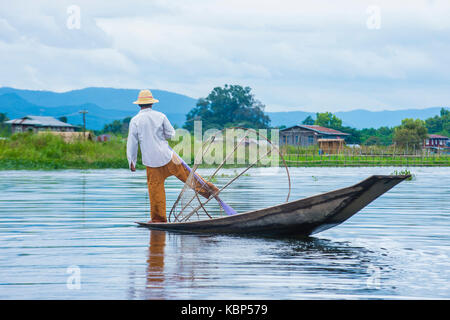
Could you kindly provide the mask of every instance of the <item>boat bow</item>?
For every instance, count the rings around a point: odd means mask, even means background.
[[[352,186],[321,194],[297,200],[266,208],[225,217],[191,222],[157,223],[137,223],[141,226],[153,229],[182,232],[232,234],[268,236],[308,236],[323,231],[340,224],[399,183],[411,176],[407,175],[374,175]]]

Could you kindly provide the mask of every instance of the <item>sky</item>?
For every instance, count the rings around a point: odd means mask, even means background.
[[[141,0],[113,1],[109,0],[81,1],[0,0],[0,85],[26,89],[65,91],[87,87],[144,88],[167,90],[197,98],[206,96],[213,88],[227,83],[251,87],[256,98],[266,105],[266,111],[344,111],[356,109],[387,110],[449,106],[450,95],[450,1],[446,0],[317,0],[313,1],[287,0],[268,1],[264,0]]]

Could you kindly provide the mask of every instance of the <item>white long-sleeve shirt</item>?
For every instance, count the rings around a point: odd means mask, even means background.
[[[169,147],[167,140],[171,138],[175,135],[175,131],[168,119],[163,113],[147,108],[148,109],[143,109],[135,116],[131,120],[129,126],[129,131],[127,143],[127,156],[130,167],[132,162],[135,166],[137,160],[138,142],[140,146],[142,155],[142,162],[145,166],[152,167],[160,167],[166,165],[172,158],[173,152]]]

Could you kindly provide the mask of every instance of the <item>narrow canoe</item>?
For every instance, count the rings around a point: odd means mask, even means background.
[[[377,198],[401,182],[410,177],[409,175],[374,175],[352,186],[298,200],[291,201],[270,207],[229,216],[212,219],[188,222],[160,223],[146,223],[138,222],[139,226],[160,230],[194,233],[252,235],[263,236],[278,236],[305,237],[328,229],[340,224],[348,219]]]

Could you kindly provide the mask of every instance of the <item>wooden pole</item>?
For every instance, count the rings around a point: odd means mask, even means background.
[[[82,110],[78,112],[81,113],[83,117],[83,138],[86,139],[86,114],[89,112],[86,110]]]

